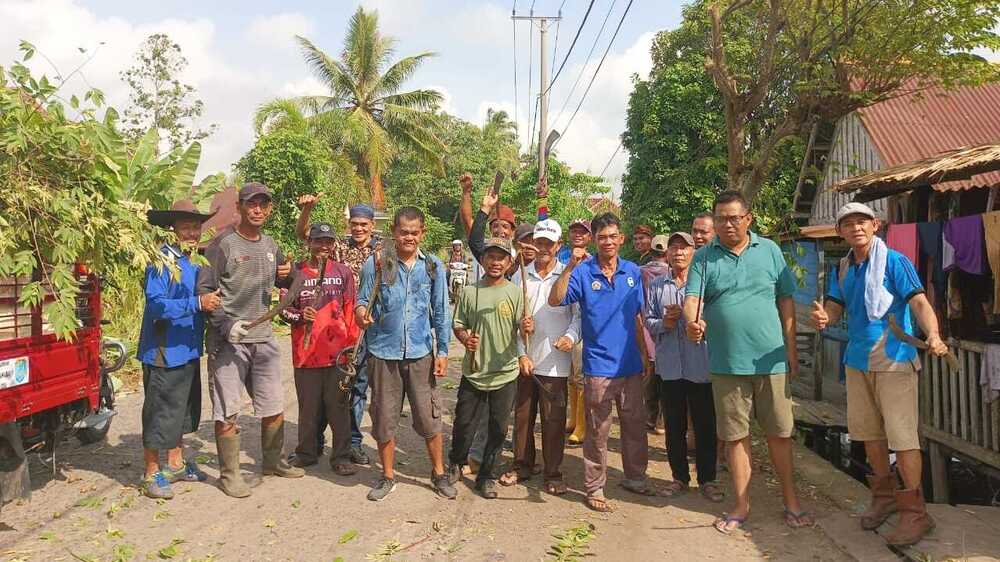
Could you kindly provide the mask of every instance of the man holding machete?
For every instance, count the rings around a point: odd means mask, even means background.
[[[436,493],[447,499],[455,499],[457,492],[445,473],[441,419],[443,404],[436,378],[446,376],[450,325],[445,268],[438,258],[421,250],[419,246],[426,232],[424,213],[415,207],[402,207],[394,214],[392,230],[394,244],[380,252],[382,275],[378,301],[374,303],[376,269],[375,256],[368,258],[363,267],[355,316],[360,327],[366,330],[372,398],[371,402],[372,436],[377,441],[383,476],[367,496],[370,501],[383,501],[396,487],[394,468],[396,434],[404,397],[410,402],[413,429],[425,440],[432,466],[431,483]]]
[[[264,184],[251,182],[243,185],[239,191],[238,206],[240,221],[235,227],[220,233],[204,252],[209,264],[200,270],[197,285],[199,295],[220,290],[222,306],[209,313],[208,346],[208,366],[212,382],[210,386],[220,471],[219,486],[228,496],[240,498],[248,497],[252,492],[239,472],[240,430],[236,423],[242,404],[242,392],[245,388],[252,400],[255,414],[261,417],[262,474],[299,479],[305,472],[282,459],[284,440],[283,398],[284,391],[280,377],[280,352],[269,321],[278,311],[268,309],[275,283],[288,277],[291,267],[273,239],[261,231],[273,208],[270,192]]]
[[[343,350],[356,344],[359,330],[354,320],[356,292],[353,274],[347,266],[333,260],[332,253],[337,239],[332,224],[321,222],[312,225],[309,231],[308,242],[311,258],[298,264],[295,269],[297,276],[304,278],[302,289],[289,306],[282,310],[281,317],[292,325],[292,345],[295,387],[299,406],[298,444],[290,461],[295,466],[304,467],[316,464],[321,453],[319,438],[328,422],[333,433],[333,448],[330,458],[331,469],[341,477],[357,473],[350,456],[351,434],[350,389],[341,389],[342,378],[337,360]]]
[[[932,355],[945,356],[949,350],[940,337],[937,320],[912,263],[875,235],[882,225],[873,210],[864,204],[853,202],[842,206],[837,215],[837,232],[852,249],[841,261],[837,273],[831,279],[824,304],[814,303],[811,320],[819,331],[838,321],[846,308],[848,343],[843,358],[846,370],[849,433],[853,439],[862,441],[874,474],[868,477],[872,495],[871,505],[861,518],[862,529],[877,529],[893,512],[900,511],[899,525],[885,538],[890,545],[903,546],[916,543],[933,528],[934,522],[927,512],[921,488],[922,461],[918,433],[918,358],[913,335],[913,317],[927,338],[924,346]],[[895,451],[904,488],[899,490],[897,475],[890,470],[889,449]]]

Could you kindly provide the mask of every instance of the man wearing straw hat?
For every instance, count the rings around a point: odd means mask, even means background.
[[[174,496],[170,484],[179,480],[203,481],[207,478],[192,458],[184,462],[181,446],[182,435],[197,431],[200,422],[201,402],[200,358],[203,352],[204,320],[202,313],[211,313],[222,304],[218,291],[196,296],[196,284],[199,268],[191,262],[189,255],[197,246],[201,236],[203,223],[215,214],[202,214],[190,200],[179,200],[168,210],[150,210],[147,214],[149,223],[173,231],[177,242],[164,245],[161,250],[179,270],[179,279],[167,268],[147,267],[144,282],[145,304],[137,354],[143,369],[144,398],[142,412],[142,434],[145,468],[143,490],[148,497],[166,500]],[[161,467],[159,457],[162,450],[167,450],[167,466]]]

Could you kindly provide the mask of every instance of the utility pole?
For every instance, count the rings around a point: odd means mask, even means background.
[[[518,16],[515,11],[512,15],[512,20],[526,20],[533,23],[538,21],[539,33],[539,60],[540,76],[539,89],[540,93],[539,108],[538,152],[539,164],[539,178],[544,177],[546,173],[548,149],[548,126],[547,121],[549,94],[549,71],[546,54],[547,50],[547,33],[549,21],[561,21],[561,11],[559,16]]]

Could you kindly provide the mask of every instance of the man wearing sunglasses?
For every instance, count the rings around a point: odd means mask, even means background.
[[[749,424],[752,413],[766,433],[770,457],[780,481],[785,508],[784,517],[787,525],[794,528],[813,525],[813,517],[802,509],[796,494],[793,480],[791,436],[794,424],[788,380],[796,375],[798,367],[795,343],[795,310],[792,296],[796,288],[796,280],[777,244],[750,231],[752,216],[748,202],[738,191],[727,191],[717,196],[714,206],[715,239],[696,252],[689,276],[683,310],[688,338],[696,342],[707,340],[710,352],[709,363],[719,438],[726,443],[725,449],[733,482],[734,507],[714,524],[716,529],[726,534],[739,530],[750,513],[749,486],[751,473]]]

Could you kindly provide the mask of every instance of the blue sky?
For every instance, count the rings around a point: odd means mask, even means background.
[[[88,82],[104,90],[113,106],[124,106],[128,94],[117,74],[129,65],[140,41],[151,33],[166,32],[180,44],[190,64],[184,79],[196,87],[205,104],[204,123],[218,123],[218,132],[204,143],[202,175],[227,170],[252,144],[251,114],[257,105],[275,97],[322,92],[321,85],[310,75],[291,37],[304,34],[332,55],[339,51],[349,18],[359,1],[301,1],[267,2],[203,1],[139,2],[119,0],[0,0],[0,65],[15,58],[18,39],[30,40],[66,73],[82,60],[76,47],[96,48],[101,41],[105,43],[83,72]],[[438,53],[408,84],[413,87],[434,87],[446,94],[445,109],[467,120],[481,123],[488,107],[515,111],[513,7],[521,14],[528,14],[532,1],[366,0],[359,4],[379,10],[382,30],[398,39],[397,52],[402,55],[428,50]],[[633,74],[647,75],[649,68],[649,45],[655,32],[678,25],[682,3],[662,0],[635,0],[588,97],[557,150],[574,168],[600,173],[618,145]],[[563,73],[551,91],[550,126],[563,130],[629,0],[597,0]],[[517,117],[526,137],[533,102],[538,92],[537,34],[532,38],[531,91],[529,96],[529,23],[517,23]],[[549,29],[549,45],[557,63],[561,62],[586,10],[588,0],[534,0],[534,14],[556,15],[562,3],[562,23]],[[604,176],[616,185],[627,158],[620,152]],[[586,60],[609,8],[612,12],[591,59]],[[571,87],[583,71],[583,80],[561,114]],[[52,72],[38,57],[31,62],[37,71]],[[86,89],[82,81],[73,82],[69,89]]]

